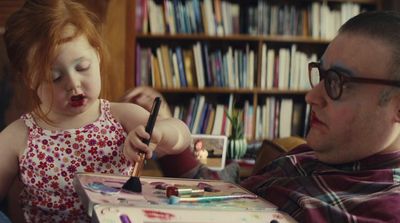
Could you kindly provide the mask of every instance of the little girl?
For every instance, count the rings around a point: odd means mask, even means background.
[[[66,0],[37,0],[26,2],[23,7],[9,18],[6,25],[5,39],[8,55],[20,87],[18,88],[29,100],[32,111],[11,124],[0,134],[0,202],[4,198],[15,178],[20,177],[24,185],[21,195],[21,202],[26,222],[90,222],[71,183],[76,172],[91,172],[117,174],[128,174],[133,162],[138,161],[138,150],[145,152],[147,158],[151,158],[153,150],[159,157],[169,154],[179,153],[190,146],[190,133],[186,125],[177,119],[159,117],[154,128],[150,146],[141,141],[150,137],[144,130],[149,114],[145,109],[130,103],[112,103],[99,98],[101,87],[101,75],[104,71],[107,60],[104,46],[97,28],[98,23],[94,16],[79,4]]]

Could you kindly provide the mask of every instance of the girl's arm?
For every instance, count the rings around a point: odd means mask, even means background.
[[[190,132],[186,124],[178,119],[172,118],[165,118],[158,116],[156,123],[154,127],[149,148],[141,140],[150,136],[145,132],[145,128],[149,115],[148,111],[137,105],[129,103],[111,103],[111,109],[112,113],[117,120],[121,122],[121,123],[128,134],[125,144],[124,152],[131,160],[136,161],[138,160],[137,151],[140,150],[146,153],[147,158],[150,158],[154,149],[158,157],[161,157],[167,154],[174,154],[179,153],[189,147],[191,138]]]
[[[25,126],[22,120],[17,120],[11,124],[5,129],[0,133],[0,200],[4,199],[8,192],[12,183],[18,175],[19,169],[18,161],[19,155],[23,151],[26,146],[27,142],[27,131]]]

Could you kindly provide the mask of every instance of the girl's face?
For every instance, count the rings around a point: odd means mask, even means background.
[[[195,149],[198,151],[202,149],[203,145],[202,141],[198,141],[195,145]]]
[[[89,43],[85,36],[81,35],[68,42],[59,45],[57,49],[57,55],[52,66],[52,83],[42,82],[38,90],[38,95],[41,101],[41,109],[45,112],[49,111],[48,117],[53,121],[57,121],[58,117],[73,116],[85,112],[92,105],[96,102],[99,96],[101,88],[100,65],[99,57],[97,52]],[[65,35],[68,35],[67,30]]]

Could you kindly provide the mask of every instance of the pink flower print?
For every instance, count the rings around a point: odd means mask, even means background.
[[[82,154],[81,153],[80,151],[74,151],[74,156],[78,157]]]
[[[44,176],[43,178],[42,176],[42,182],[46,184],[49,182],[48,178]]]
[[[42,139],[42,144],[47,145],[48,144],[48,140],[44,139],[43,141]]]
[[[66,171],[62,171],[61,174],[61,176],[66,177],[67,176],[67,172]]]
[[[94,172],[93,168],[90,166],[85,166],[87,167],[83,170],[86,172]]]
[[[41,160],[43,160],[44,159],[46,155],[42,152],[41,151],[38,155],[38,159]]]
[[[124,141],[123,140],[119,140],[118,139],[117,144],[118,147],[122,145]]]
[[[92,124],[89,124],[85,126],[84,129],[87,130],[92,128],[96,125]]]
[[[107,142],[107,146],[110,146],[108,147],[112,146],[112,141],[110,140],[108,141]]]
[[[71,154],[72,153],[72,149],[71,148],[67,148],[66,151],[67,154]]]
[[[45,162],[39,162],[41,163],[37,166],[42,169],[48,168],[47,167],[47,163]]]
[[[98,142],[98,146],[101,148],[104,148],[106,145],[105,141],[102,140]]]
[[[53,181],[50,183],[50,187],[52,187],[54,189],[58,189],[59,187],[59,183],[57,181]]]
[[[64,138],[71,138],[71,134],[68,132],[64,132]]]
[[[109,157],[107,156],[103,156],[102,159],[102,163],[108,163],[109,161]]]
[[[51,163],[55,162],[54,161],[53,157],[49,156],[47,156],[46,159],[47,162]]]
[[[91,150],[90,148],[89,153],[92,153],[90,154],[95,155],[97,152],[97,148],[95,147],[91,147]]]
[[[91,146],[92,146],[96,145],[97,141],[94,139],[90,139],[92,140],[89,140],[88,144]]]
[[[116,129],[115,126],[111,126],[110,129],[113,133]]]
[[[64,163],[68,163],[69,161],[68,157],[65,157],[62,159]]]
[[[38,188],[43,188],[44,184],[43,182],[39,181],[40,182],[36,182],[38,183],[36,184]]]
[[[111,169],[111,167],[112,167],[110,163],[106,163],[106,166],[105,164],[106,169]]]
[[[98,132],[99,130],[99,129],[96,125],[93,129],[94,132]]]
[[[106,134],[107,132],[107,130],[103,128],[103,130],[102,128],[100,132],[102,133],[100,134]]]
[[[82,161],[81,164],[82,166],[86,166],[87,164],[87,162],[86,161]]]
[[[70,167],[69,165],[67,169],[69,173],[75,173],[76,171],[76,166],[72,165],[70,165]]]
[[[27,171],[27,176],[28,174],[29,178],[32,178],[33,176],[33,172],[31,171]]]
[[[112,156],[117,156],[118,154],[118,152],[116,151],[112,151]]]
[[[84,139],[84,135],[77,135],[77,136],[75,140],[79,142],[82,142]]]

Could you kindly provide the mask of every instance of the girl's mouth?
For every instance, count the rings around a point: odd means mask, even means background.
[[[71,97],[70,100],[70,105],[73,107],[79,107],[83,105],[85,100],[85,98],[83,94],[79,94],[81,95],[76,95]]]

